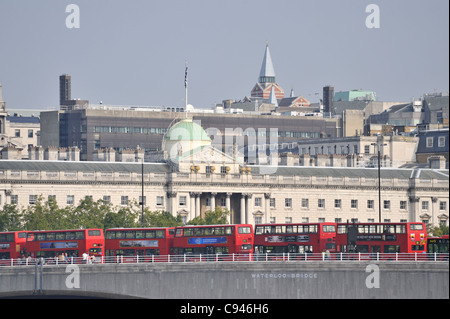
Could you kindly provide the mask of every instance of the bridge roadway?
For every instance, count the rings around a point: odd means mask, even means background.
[[[367,298],[449,298],[449,262],[368,262],[304,261],[302,262],[233,262],[169,263],[109,264],[81,265],[55,265],[42,267],[42,294],[66,296],[85,296],[105,298],[132,298],[211,299],[222,298],[237,299],[248,298],[253,299],[344,298],[348,299]],[[31,296],[33,290],[40,287],[40,276],[35,277],[35,266],[18,266],[16,267],[0,267],[0,297]]]

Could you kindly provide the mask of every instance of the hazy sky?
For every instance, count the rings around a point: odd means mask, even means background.
[[[267,39],[269,44],[278,82],[288,95],[292,87],[296,93],[316,103],[324,85],[333,85],[336,91],[358,89],[375,91],[380,101],[408,101],[425,93],[449,90],[449,0],[443,0],[316,0],[312,1],[288,0],[127,0],[0,0],[0,82],[3,86],[3,96],[8,108],[50,109],[59,105],[58,76],[69,73],[72,77],[72,98],[88,99],[92,104],[133,105],[161,105],[184,106],[184,71],[186,58],[189,66],[189,103],[199,108],[209,108],[225,99],[241,99],[248,95],[257,81]],[[78,4],[80,11],[80,28],[66,28],[66,5]],[[377,4],[380,10],[380,28],[366,28],[366,5]]]

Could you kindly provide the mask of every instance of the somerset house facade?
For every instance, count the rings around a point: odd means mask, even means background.
[[[246,165],[237,147],[227,153],[215,148],[203,128],[190,119],[184,119],[170,127],[163,138],[162,151],[153,155],[159,162],[72,162],[68,161],[0,160],[0,205],[13,204],[23,207],[34,204],[39,196],[45,198],[54,197],[60,206],[76,204],[88,194],[95,200],[103,199],[116,206],[127,205],[129,201],[141,202],[143,179],[145,207],[153,211],[164,210],[180,216],[187,221],[217,207],[227,208],[231,212],[229,223],[277,223],[353,221],[366,222],[379,222],[378,173],[377,168],[361,168],[276,166],[277,161],[269,158],[266,165]],[[382,168],[380,177],[381,187],[381,222],[420,221],[436,225],[443,222],[448,226],[449,206],[449,169],[411,168],[407,169],[393,168]]]

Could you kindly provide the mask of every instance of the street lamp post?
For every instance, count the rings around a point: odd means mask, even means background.
[[[377,147],[378,169],[378,193],[379,219],[379,223],[381,223],[381,170],[380,159],[381,155],[380,151],[380,147],[386,146],[388,144],[383,144],[376,142],[378,143],[372,143],[370,144]]]
[[[141,227],[144,227],[144,158],[142,158],[141,171],[141,186],[142,188],[141,201],[140,203],[142,208],[141,215]]]

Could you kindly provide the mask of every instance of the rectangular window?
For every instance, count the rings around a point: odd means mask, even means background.
[[[270,198],[270,207],[271,207],[275,208],[276,206],[276,199],[274,198]]]
[[[390,209],[390,200],[384,200],[384,206],[383,204],[384,209]]]
[[[309,199],[305,198],[302,198],[302,208],[308,208],[309,206]]]
[[[341,208],[341,199],[335,199],[334,202],[335,203],[334,206],[336,208]]]
[[[179,205],[182,206],[186,206],[187,204],[187,197],[185,196],[180,196],[179,199]]]
[[[37,195],[29,195],[29,204],[32,205],[36,204],[37,200]]]
[[[440,210],[445,211],[447,210],[447,202],[443,201],[440,201],[439,206]]]
[[[103,196],[103,200],[106,204],[110,204],[111,202],[111,196],[107,195],[105,195]]]
[[[438,139],[438,147],[445,147],[445,136],[440,136]]]
[[[67,205],[73,205],[74,203],[74,195],[67,195],[66,201]]]
[[[354,199],[352,199],[351,202],[351,208],[356,209],[358,208],[358,200]]]
[[[407,208],[407,201],[400,201],[400,209],[402,210],[406,210]]]
[[[367,200],[367,209],[374,209],[374,200]]]
[[[288,208],[292,208],[292,198],[285,198],[285,207]]]
[[[427,201],[422,201],[422,210],[428,210],[429,208],[429,202]]]
[[[156,199],[156,205],[159,206],[164,206],[164,197],[162,196],[157,196]]]
[[[325,199],[318,199],[318,208],[325,208]]]
[[[11,204],[18,204],[18,195],[11,195]]]
[[[121,205],[124,206],[128,205],[128,196],[121,196]]]
[[[432,148],[433,146],[433,137],[427,137],[426,140],[426,147],[428,148]]]
[[[255,201],[254,203],[255,207],[261,207],[262,205],[262,198],[260,197],[255,197]]]

